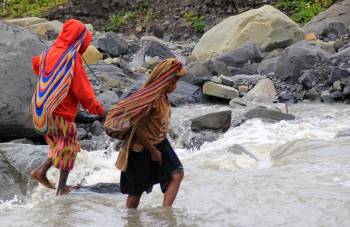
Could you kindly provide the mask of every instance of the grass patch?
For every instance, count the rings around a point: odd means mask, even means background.
[[[287,12],[295,22],[300,23],[306,23],[312,19],[312,18],[328,8],[328,7],[334,3],[334,0],[280,0],[277,4],[277,8]]]
[[[183,17],[184,20],[191,24],[193,30],[197,32],[203,32],[205,27],[204,17],[197,14],[192,11],[189,11],[185,13]]]
[[[49,9],[56,6],[62,5],[68,2],[68,0],[0,0],[0,17],[6,17],[10,18],[21,17],[35,16],[39,17],[43,17],[48,10]]]

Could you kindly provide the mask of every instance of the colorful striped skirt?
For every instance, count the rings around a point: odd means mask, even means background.
[[[52,160],[55,167],[62,170],[69,170],[73,169],[75,160],[78,152],[80,151],[80,146],[78,141],[76,123],[65,120],[62,116],[56,115],[52,115],[49,121],[49,130],[48,134],[44,136],[46,141],[50,147],[49,153],[48,154],[48,158]]]

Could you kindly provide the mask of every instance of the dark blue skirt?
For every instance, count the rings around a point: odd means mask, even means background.
[[[129,154],[128,166],[126,172],[121,172],[121,177],[120,181],[121,191],[123,194],[136,195],[140,195],[144,192],[150,193],[154,185],[159,183],[163,193],[167,191],[167,186],[172,176],[180,171],[183,171],[183,167],[179,159],[168,140],[169,139],[164,139],[156,148],[162,153],[162,165],[159,165],[159,162],[152,161],[151,157],[150,152],[146,149],[140,152],[136,152],[131,150]]]

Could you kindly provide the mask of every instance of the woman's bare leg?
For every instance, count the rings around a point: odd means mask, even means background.
[[[48,180],[47,176],[47,172],[51,167],[53,164],[51,159],[47,159],[37,168],[31,172],[31,177],[37,181],[44,186],[51,189],[55,189],[55,186]]]
[[[184,171],[183,170],[173,175],[171,180],[169,183],[167,190],[164,194],[163,205],[163,207],[172,207],[173,204],[177,195],[178,191],[184,175]]]
[[[132,209],[137,209],[138,206],[140,201],[141,195],[128,195],[128,197],[126,203],[127,208]]]

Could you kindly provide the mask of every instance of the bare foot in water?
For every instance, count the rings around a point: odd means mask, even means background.
[[[42,172],[39,170],[36,170],[32,171],[30,175],[32,175],[30,176],[44,186],[50,189],[55,189],[54,183],[53,185],[49,180],[48,180],[46,175]]]
[[[78,190],[80,187],[80,185],[76,185],[74,186],[70,185],[66,185],[62,190],[58,191],[57,191],[56,195],[59,196],[67,194],[72,191],[74,190]]]

